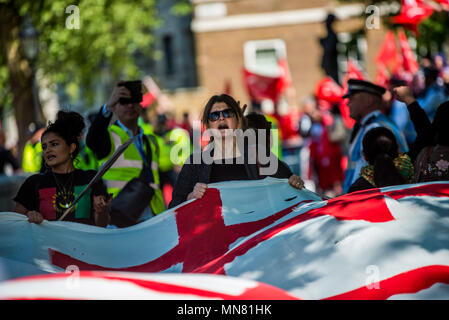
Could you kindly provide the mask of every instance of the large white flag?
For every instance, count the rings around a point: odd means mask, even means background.
[[[273,290],[273,298],[330,299],[422,299],[449,298],[449,182],[409,185],[362,191],[326,200],[307,190],[298,191],[289,186],[286,180],[268,178],[261,181],[239,181],[211,184],[203,199],[190,201],[138,225],[124,229],[106,229],[69,222],[44,222],[40,225],[28,223],[25,216],[13,213],[0,213],[0,259],[4,280],[32,274],[64,272],[68,270],[80,270],[80,278],[102,277],[106,279],[118,277],[117,272],[127,272],[121,277],[146,279],[156,276],[147,273],[162,273],[157,280],[168,285],[194,273],[218,274],[218,284],[224,275],[243,282],[242,287],[268,284],[267,290]],[[25,298],[16,287],[14,295],[8,293],[20,282],[20,288],[27,288],[27,281],[48,281],[58,275],[47,275],[28,279],[0,282],[0,298]],[[197,277],[208,284],[208,290],[213,290],[214,276]],[[97,286],[111,297],[111,286]],[[147,297],[164,299],[163,295],[154,294]],[[57,290],[60,298],[72,297]],[[217,298],[220,290],[217,284]],[[28,283],[29,290],[34,284]]]

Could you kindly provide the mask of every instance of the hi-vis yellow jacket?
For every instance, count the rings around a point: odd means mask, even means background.
[[[134,178],[139,176],[144,164],[143,160],[136,146],[132,142],[120,156],[112,166],[104,175],[103,179],[107,187],[109,193],[112,193],[114,198],[118,194],[121,189],[125,186],[127,182]],[[165,206],[162,193],[160,189],[160,182],[158,170],[158,158],[156,152],[155,153],[156,147],[150,138],[148,140],[151,147],[152,157],[152,163],[150,164],[154,179],[154,183],[159,187],[155,191],[155,193],[150,202],[150,205],[154,214],[159,214],[165,210]],[[124,144],[130,138],[123,129],[116,125],[112,125],[108,128],[111,144],[111,150],[109,155],[100,160],[100,166],[106,161],[107,161],[120,145]],[[145,154],[148,152],[145,144],[144,145]]]
[[[24,172],[34,173],[38,173],[40,171],[42,163],[42,147],[41,142],[37,142],[37,143],[33,145],[29,140],[24,147],[22,163],[22,168]]]

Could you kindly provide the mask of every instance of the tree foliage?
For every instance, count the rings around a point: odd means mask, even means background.
[[[106,69],[109,75],[113,80],[119,77],[128,78],[138,77],[140,73],[133,55],[138,51],[140,56],[151,58],[153,41],[152,30],[160,25],[161,21],[157,17],[156,0],[81,0],[75,1],[53,0],[0,0],[0,4],[6,5],[15,12],[23,23],[26,17],[30,19],[39,33],[39,55],[37,61],[37,67],[40,75],[53,83],[61,84],[67,88],[73,100],[78,99],[82,95],[92,101],[93,97],[93,90],[88,90],[95,87],[99,80],[102,72]],[[0,59],[0,82],[1,92],[0,103],[4,106],[11,102],[5,58]],[[79,10],[79,28],[76,28],[77,17],[76,10],[69,11],[71,4]]]
[[[141,78],[146,72],[139,69],[138,65],[142,65],[142,59],[154,59],[153,41],[153,31],[162,24],[157,11],[158,3],[163,0],[0,0],[0,120],[10,112],[14,112],[19,136],[18,146],[19,156],[28,137],[28,124],[42,119],[39,103],[35,109],[32,90],[33,70],[37,70],[38,80],[40,84],[45,82],[58,91],[58,96],[64,100],[59,102],[74,105],[83,104],[81,112],[93,106],[99,92],[104,96],[108,94],[102,87],[111,85],[118,79]],[[25,56],[19,33],[24,27],[26,21],[31,21],[39,33],[39,53],[33,68]],[[173,13],[178,14],[189,13],[191,5],[188,0],[174,0]]]
[[[10,89],[8,71],[2,60],[3,60],[1,54],[0,57],[0,122],[2,118],[2,115],[6,115],[10,113],[12,110],[12,93]]]
[[[36,21],[36,26],[42,33],[41,38],[42,48],[39,62],[46,75],[54,82],[64,84],[82,84],[89,89],[97,81],[96,72],[100,73],[102,68],[106,65],[113,78],[121,77],[128,78],[138,77],[139,71],[132,56],[137,50],[149,58],[151,54],[151,46],[153,39],[151,32],[159,23],[155,9],[155,0],[124,1],[90,0],[78,1],[80,22],[79,29],[70,29],[65,26],[71,16],[65,12],[67,1],[48,1],[48,8],[41,10],[42,14]],[[84,92],[92,92],[88,90]]]
[[[423,51],[431,52],[434,47],[438,51],[443,51],[445,45],[448,46],[449,34],[449,13],[445,12],[436,12],[428,19],[422,22],[419,26],[419,35],[417,42],[418,48],[426,48]]]

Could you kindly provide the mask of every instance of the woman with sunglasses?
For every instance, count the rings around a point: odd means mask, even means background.
[[[226,94],[212,96],[207,103],[203,111],[202,122],[211,133],[211,141],[199,157],[192,154],[183,166],[176,183],[173,191],[172,200],[169,205],[169,208],[175,207],[185,201],[192,199],[197,199],[202,198],[207,189],[207,184],[224,181],[237,180],[250,180],[261,179],[262,177],[259,173],[259,168],[256,162],[249,161],[249,152],[245,152],[248,148],[243,148],[239,145],[234,131],[238,129],[246,130],[246,122],[239,104],[235,99]],[[279,174],[279,169],[271,177],[284,178],[287,177]],[[210,156],[210,161],[204,161]]]

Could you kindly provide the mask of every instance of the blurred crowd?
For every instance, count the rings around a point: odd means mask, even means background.
[[[302,163],[301,175],[311,187],[315,186],[318,192],[331,196],[337,196],[343,192],[342,186],[347,166],[347,160],[350,137],[354,124],[341,107],[341,100],[337,103],[331,97],[328,101],[321,99],[314,94],[302,101],[302,114],[298,133],[305,139],[300,152]],[[386,91],[382,97],[382,112],[395,124],[406,140],[409,147],[415,142],[417,135],[406,104],[396,99],[393,92],[396,87],[407,86],[411,89],[416,100],[425,112],[432,123],[438,106],[449,99],[449,69],[446,57],[440,53],[431,58],[423,57],[420,62],[419,70],[414,74],[405,76],[394,73],[387,81]]]
[[[341,99],[321,99],[316,92],[301,100],[297,106],[291,106],[284,100],[276,106],[270,99],[259,104],[253,103],[248,111],[263,114],[277,132],[277,137],[272,148],[274,154],[289,165],[292,172],[302,177],[307,188],[327,196],[332,197],[342,194],[345,175],[350,137],[354,122],[341,106]],[[423,108],[432,123],[437,107],[449,98],[449,68],[446,56],[440,53],[432,57],[421,57],[418,72],[407,77],[392,75],[388,80],[388,86],[383,98],[383,113],[397,126],[409,145],[414,144],[417,135],[405,103],[396,100],[392,92],[394,88],[406,85],[410,87],[419,104]],[[171,201],[171,192],[183,163],[173,163],[170,159],[171,147],[179,141],[193,149],[193,135],[192,120],[186,111],[179,120],[171,111],[158,112],[153,102],[149,103],[144,100],[142,104],[144,111],[139,119],[139,123],[145,134],[153,134],[157,140],[159,159],[159,172],[166,205]],[[24,148],[22,160],[17,158],[17,147],[7,150],[5,146],[5,133],[0,130],[0,173],[9,175],[17,173],[33,173],[46,171],[42,159],[42,149],[40,138],[44,128],[44,124],[35,124],[30,129],[30,137]],[[99,163],[94,154],[81,138],[81,150],[74,163],[75,167],[85,170],[99,168]],[[85,117],[88,123],[94,120],[95,113]]]
[[[156,137],[157,150],[159,158],[159,172],[163,188],[164,198],[167,204],[170,202],[172,189],[184,160],[179,160],[179,163],[173,163],[170,159],[170,154],[173,147],[175,145],[193,150],[193,131],[192,122],[188,112],[184,112],[181,119],[177,120],[172,112],[157,112],[154,103],[153,105],[147,104],[143,101],[143,111],[138,121],[139,125],[143,130],[144,134]],[[21,174],[28,175],[36,173],[44,173],[47,169],[43,160],[41,137],[46,128],[44,124],[38,123],[34,123],[28,128],[29,138],[22,152],[22,159],[19,160],[17,146],[7,149],[5,145],[6,141],[6,135],[4,131],[0,129],[0,175],[8,175]],[[75,169],[88,170],[98,170],[101,164],[95,154],[86,144],[86,139],[87,129],[80,138],[80,152],[73,161]],[[97,113],[93,112],[85,116],[86,128],[90,127]]]

